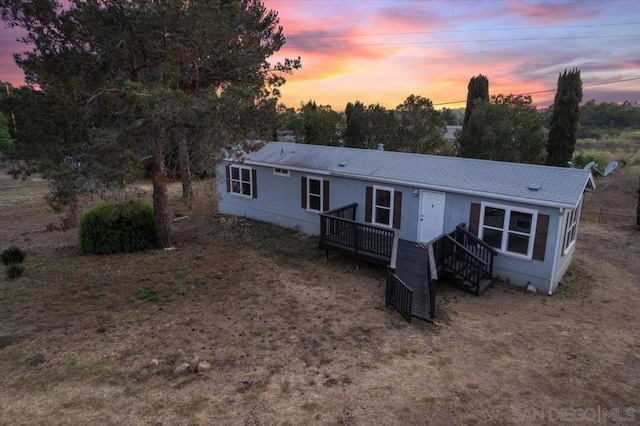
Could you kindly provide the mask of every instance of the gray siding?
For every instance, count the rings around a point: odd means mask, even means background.
[[[319,214],[302,209],[301,196],[301,176],[310,176],[330,180],[330,210],[356,202],[357,204],[356,221],[365,222],[366,187],[375,184],[364,180],[295,171],[291,170],[288,177],[274,175],[272,167],[252,166],[256,171],[258,197],[254,199],[226,192],[225,175],[225,163],[218,165],[218,177],[219,211],[222,213],[247,217],[295,229],[308,234],[319,234]],[[505,254],[501,254],[495,258],[494,272],[497,277],[522,286],[532,284],[541,291],[547,292],[551,278],[557,233],[562,222],[558,209],[504,201],[504,202],[459,194],[446,193],[444,231],[449,232],[462,222],[468,226],[471,204],[485,202],[497,203],[515,207],[538,210],[539,214],[549,215],[549,224],[544,261],[534,260],[525,260]],[[402,192],[402,204],[400,238],[417,242],[420,204],[419,188],[387,184],[378,184]],[[556,270],[570,262],[572,252],[564,255]]]

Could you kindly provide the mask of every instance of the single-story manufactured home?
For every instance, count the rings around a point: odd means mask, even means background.
[[[256,151],[243,154],[241,158],[228,157],[218,165],[218,179],[219,212],[259,220],[317,235],[331,227],[333,235],[346,231],[343,225],[321,221],[322,217],[337,216],[344,218],[345,205],[350,209],[348,220],[368,225],[378,233],[389,230],[400,239],[421,247],[458,228],[473,236],[466,248],[452,249],[472,253],[475,247],[485,246],[496,255],[489,270],[491,278],[497,278],[552,294],[572,260],[579,229],[580,212],[585,189],[594,182],[591,173],[587,170],[396,152],[278,142],[267,142]]]

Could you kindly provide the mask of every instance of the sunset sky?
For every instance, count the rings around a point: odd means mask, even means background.
[[[352,0],[264,0],[266,7],[277,10],[287,39],[286,45],[274,59],[302,57],[302,69],[289,76],[283,89],[281,101],[290,107],[299,107],[301,102],[312,100],[319,104],[332,106],[335,111],[343,110],[347,102],[379,103],[393,109],[411,94],[430,98],[437,107],[464,107],[468,81],[473,75],[482,74],[489,78],[490,94],[531,93],[537,106],[547,106],[552,102],[559,72],[576,67],[580,69],[584,87],[584,101],[594,99],[599,102],[640,101],[640,0],[511,1],[417,0],[410,1]],[[16,31],[3,30],[0,40],[0,79],[20,86],[23,75],[10,56],[25,49],[16,41]]]

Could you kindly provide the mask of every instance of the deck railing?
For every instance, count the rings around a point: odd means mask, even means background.
[[[411,322],[412,316],[413,291],[399,278],[389,268],[387,277],[386,298],[386,305],[395,309],[401,314],[406,321]]]
[[[320,247],[326,249],[336,249],[376,263],[390,264],[397,238],[395,230],[378,226],[358,222],[354,220],[357,204],[353,204],[320,214]]]

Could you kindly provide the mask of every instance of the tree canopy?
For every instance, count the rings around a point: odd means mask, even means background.
[[[434,109],[433,104],[428,98],[414,95],[410,95],[403,103],[397,106],[395,111],[398,126],[397,133],[397,137],[387,142],[390,150],[401,151],[416,153],[438,154],[446,152],[448,145],[444,138],[444,134],[446,130],[446,123],[439,112]]]
[[[3,20],[10,25],[27,29],[25,41],[34,49],[16,56],[16,62],[24,69],[27,82],[37,86],[62,118],[55,130],[56,147],[41,140],[43,149],[57,165],[67,156],[83,157],[84,165],[73,172],[82,174],[89,170],[103,182],[108,179],[122,184],[132,167],[147,161],[151,170],[154,192],[154,211],[158,244],[165,247],[171,244],[168,226],[165,157],[175,135],[187,135],[198,140],[200,148],[236,141],[244,137],[259,108],[276,108],[271,99],[277,96],[286,74],[299,66],[299,58],[272,65],[267,59],[283,46],[285,39],[276,12],[265,8],[260,0],[230,0],[226,1],[184,0],[146,1],[72,0],[65,6],[56,1],[0,0]]]
[[[492,96],[489,103],[482,102],[476,103],[469,119],[458,136],[457,143],[459,147],[459,154],[463,157],[526,163],[542,163],[544,159],[544,147],[546,140],[546,136],[542,123],[542,117],[538,114],[530,96],[518,95],[498,95]]]

